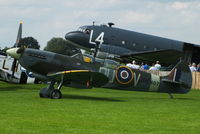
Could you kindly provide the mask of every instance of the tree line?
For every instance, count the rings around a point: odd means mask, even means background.
[[[44,49],[45,51],[49,51],[54,52],[56,53],[70,56],[80,52],[81,51],[77,48],[67,43],[67,41],[62,38],[54,38],[56,37],[53,38],[47,42],[47,44]],[[18,46],[21,47],[31,48],[36,49],[40,49],[40,46],[38,42],[35,38],[31,37],[24,37],[26,38],[22,38],[19,42]],[[1,50],[0,51],[1,53],[5,53],[7,49],[8,49],[12,47],[6,47]]]

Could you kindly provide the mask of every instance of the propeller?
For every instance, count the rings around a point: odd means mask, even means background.
[[[94,56],[95,58],[97,54],[99,49],[99,44],[96,44],[94,50]]]
[[[22,37],[22,22],[20,22],[20,23],[17,36],[16,42],[13,47],[16,48],[20,47],[19,43]],[[14,74],[16,70],[17,64],[17,59],[13,59],[15,60],[13,61],[11,71],[12,69],[12,74],[11,78],[14,78]]]
[[[97,54],[99,50],[99,43],[95,44],[95,47],[92,52],[93,54],[93,60],[95,61]]]

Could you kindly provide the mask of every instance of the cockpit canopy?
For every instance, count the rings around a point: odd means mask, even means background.
[[[88,27],[82,26],[84,27],[79,27],[77,31],[84,32],[82,33],[90,34],[91,30],[91,29],[86,28]]]

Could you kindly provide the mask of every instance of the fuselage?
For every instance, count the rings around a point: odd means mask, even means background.
[[[86,62],[79,57],[71,57],[50,52],[33,49],[27,48],[19,52],[20,48],[13,48],[6,53],[18,59],[20,64],[26,69],[36,74],[40,75],[40,78],[43,78],[51,80],[55,80],[54,78],[56,77],[55,74],[59,74],[61,72],[77,70],[88,70],[88,73],[83,74],[79,74],[79,77],[77,77],[76,81],[82,81],[83,75],[87,75],[90,72],[94,72],[97,74],[91,77],[93,78],[88,77],[83,84],[86,84],[87,80],[92,82],[98,79],[97,84],[104,80],[99,78],[99,76],[103,75],[108,79],[107,83],[99,86],[102,87],[112,88],[121,90],[140,91],[166,92],[177,93],[186,93],[190,90],[191,84],[191,74],[189,68],[187,64],[178,64],[176,73],[170,73],[174,77],[174,81],[168,78],[168,76],[162,77],[143,71],[137,69],[133,69],[126,66],[121,66],[120,64],[113,60],[104,59],[103,61]],[[62,77],[67,78],[63,82],[68,85],[73,79],[71,74]],[[54,75],[49,75],[53,73]],[[178,74],[178,77],[175,76]],[[61,79],[61,75],[59,78]],[[179,73],[177,72],[182,71]],[[66,74],[61,74],[64,75]]]
[[[73,70],[83,70],[87,69],[93,70],[95,69],[94,64],[93,66],[87,65],[87,67],[84,65],[88,63],[84,63],[78,56],[72,57],[64,55],[58,54],[52,52],[44,51],[33,49],[26,48],[22,54],[21,53],[21,58],[19,58],[19,61],[22,66],[28,70],[34,73],[45,75],[62,71]]]
[[[106,44],[117,47],[123,49],[122,53],[127,54],[125,53],[131,52],[150,51],[157,50],[170,49],[174,49],[180,51],[182,51],[184,42],[178,41],[173,40],[155,36],[145,34],[126,30],[112,27],[102,26],[82,26],[84,27],[80,27],[78,31],[70,32],[66,34],[65,38],[74,42],[78,44],[84,48],[87,49],[95,48],[95,44],[99,44],[100,42],[99,41],[95,41],[100,34],[104,33],[104,36],[102,36],[102,40],[101,44]],[[118,52],[117,50],[116,53]]]
[[[192,44],[180,41],[169,39],[151,35],[136,32],[117,28],[111,27],[104,25],[100,26],[93,25],[89,26],[84,26],[80,27],[77,31],[70,32],[65,35],[66,40],[73,45],[86,50],[91,51],[91,49],[99,48],[98,49],[98,51],[111,54],[120,56],[123,55],[142,53],[149,52],[153,52],[167,50],[171,50],[176,51],[171,55],[166,55],[166,57],[163,57],[163,62],[168,56],[175,57],[170,59],[172,61],[167,61],[165,62],[170,62],[172,63],[178,60],[182,55],[185,49],[189,46],[192,48],[194,47],[194,44]]]

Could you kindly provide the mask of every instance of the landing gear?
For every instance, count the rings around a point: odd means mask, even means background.
[[[61,90],[55,89],[51,91],[50,98],[53,99],[58,99],[62,98],[62,93],[59,91]]]
[[[40,98],[48,98],[48,88],[49,87],[40,89],[40,93],[39,94]]]
[[[54,88],[55,81],[52,81],[49,87],[40,89],[40,93],[39,94],[40,98],[46,98],[57,99],[61,99],[62,98],[62,94],[60,90],[63,84],[63,82],[62,80],[57,89]]]

